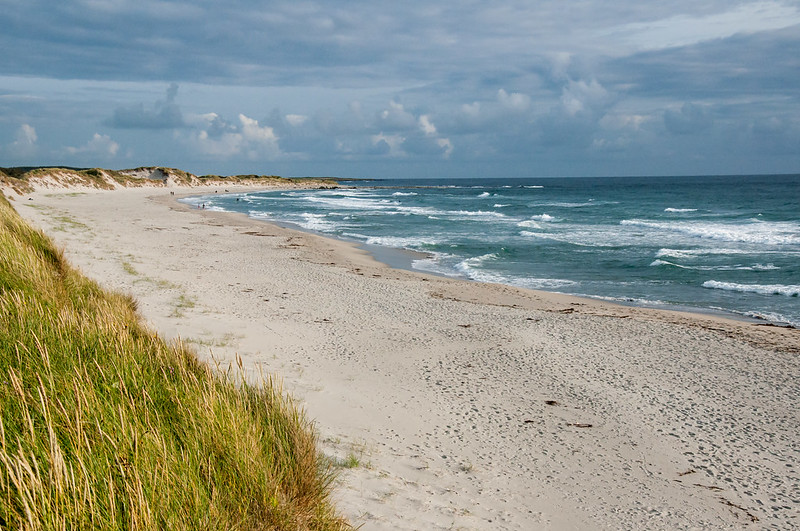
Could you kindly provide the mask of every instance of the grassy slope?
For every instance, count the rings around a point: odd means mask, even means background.
[[[127,187],[150,186],[166,186],[165,181],[132,176],[129,172],[155,170],[159,170],[162,175],[168,175],[174,184],[186,186],[240,184],[259,186],[275,186],[297,184],[308,186],[335,186],[336,182],[332,179],[302,178],[287,178],[263,175],[246,175],[224,176],[214,175],[198,176],[173,168],[139,168],[119,171],[97,168],[84,169],[47,167],[16,167],[14,168],[0,168],[0,186],[9,187],[19,194],[27,193],[33,190],[32,184],[43,179],[51,179],[60,183],[64,186],[84,186],[101,189],[112,189],[118,186]]]
[[[142,326],[131,298],[106,292],[68,265],[47,237],[29,227],[0,194],[0,529],[346,529],[329,502],[331,476],[317,450],[315,437],[309,424],[279,389],[267,381],[262,387],[235,384],[232,377],[216,376],[180,345],[170,346]]]

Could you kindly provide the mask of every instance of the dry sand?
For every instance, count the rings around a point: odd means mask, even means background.
[[[386,267],[351,245],[228,214],[194,210],[176,202],[169,189],[128,189],[108,192],[43,191],[14,198],[16,210],[54,238],[74,264],[106,287],[134,294],[146,319],[161,335],[194,343],[201,358],[229,364],[238,353],[247,368],[278,374],[316,422],[325,452],[357,466],[342,469],[335,495],[341,510],[363,529],[787,529],[800,527],[799,371],[800,331],[701,316],[644,310],[557,295],[435,277]],[[178,195],[203,191],[172,189]]]

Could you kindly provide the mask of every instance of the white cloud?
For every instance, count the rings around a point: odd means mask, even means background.
[[[530,97],[521,93],[508,93],[503,89],[499,89],[497,95],[498,100],[503,107],[517,111],[526,111],[530,106]]]
[[[420,129],[424,134],[429,135],[434,135],[438,132],[435,126],[431,121],[428,115],[421,115],[419,118],[419,125]]]
[[[91,139],[85,145],[78,147],[67,147],[66,152],[72,155],[86,155],[94,157],[109,158],[114,157],[119,150],[119,144],[111,139],[108,135],[102,135],[96,132]]]
[[[34,127],[28,124],[22,124],[17,131],[15,135],[15,139],[9,146],[10,157],[14,158],[31,156],[36,152],[38,136]]]
[[[374,147],[388,147],[387,155],[395,157],[404,156],[407,154],[403,150],[402,146],[406,138],[398,134],[388,135],[381,133],[371,136],[372,143]]]
[[[696,16],[681,14],[655,21],[631,23],[616,27],[602,33],[602,37],[609,37],[636,50],[656,50],[691,45],[710,40],[727,38],[737,34],[748,34],[791,27],[800,23],[800,10],[795,6],[776,1],[764,1],[744,4],[724,12],[703,16]]]
[[[438,146],[442,149],[443,153],[442,156],[447,159],[452,153],[454,148],[451,142],[448,138],[441,138],[437,139]]]
[[[281,154],[278,137],[272,127],[260,125],[258,121],[243,114],[238,114],[238,123],[228,123],[214,112],[193,117],[192,121],[202,126],[201,130],[191,135],[190,142],[195,148],[205,155],[226,158],[238,155],[243,155],[252,160],[273,160],[279,158]]]
[[[449,158],[453,150],[452,142],[447,138],[438,138],[437,129],[430,119],[429,115],[421,115],[419,118],[419,124],[420,130],[426,137],[437,137],[435,140],[436,145],[442,150],[442,156],[445,158]]]
[[[380,112],[378,120],[380,124],[381,129],[388,130],[406,130],[416,127],[417,120],[412,113],[408,112],[401,103],[391,101],[388,108]]]
[[[273,128],[266,126],[262,127],[257,120],[248,117],[240,113],[238,117],[241,124],[241,134],[243,139],[250,143],[267,147],[277,146],[277,137],[274,132]]]
[[[286,122],[290,125],[294,127],[298,127],[303,125],[308,119],[308,117],[304,115],[294,114],[287,114],[285,117]]]
[[[25,146],[33,146],[37,142],[38,138],[37,134],[34,127],[28,124],[22,124],[16,134],[14,144]]]
[[[477,101],[470,104],[463,104],[461,107],[462,112],[466,115],[474,118],[478,117],[481,111],[481,104]]]
[[[609,97],[608,92],[595,79],[588,82],[581,80],[579,81],[571,81],[562,89],[561,103],[566,113],[572,116],[584,111],[591,111],[602,106],[608,101]]]
[[[566,79],[568,75],[567,73],[572,60],[572,54],[568,52],[556,52],[549,55],[551,63],[551,73],[554,79],[559,80]]]

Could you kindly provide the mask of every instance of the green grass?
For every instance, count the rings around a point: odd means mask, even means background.
[[[268,379],[259,387],[243,383],[242,368],[214,373],[181,344],[169,345],[142,325],[132,298],[104,291],[72,268],[44,234],[30,228],[0,196],[0,529],[279,529],[348,529],[330,502],[331,466],[318,452],[316,437],[308,421],[281,389]]]
[[[174,308],[171,317],[178,317],[176,318],[184,317],[184,310],[193,309],[196,305],[195,300],[191,297],[184,294],[180,294],[174,304]]]

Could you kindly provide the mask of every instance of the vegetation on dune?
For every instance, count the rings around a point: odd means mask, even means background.
[[[331,179],[299,178],[286,178],[270,175],[245,175],[225,176],[213,175],[197,176],[179,169],[159,167],[142,167],[120,171],[96,168],[24,167],[0,168],[0,186],[10,188],[19,194],[33,192],[33,184],[47,182],[61,187],[82,186],[101,189],[112,189],[118,187],[164,186],[191,186],[237,184],[260,186],[296,185],[326,187],[335,187],[337,183]]]
[[[257,388],[242,382],[241,374],[213,372],[180,345],[169,345],[141,325],[132,298],[104,291],[71,267],[46,236],[29,227],[0,194],[0,529],[348,529],[330,504],[330,463],[319,455],[313,430],[291,401],[269,380]]]

